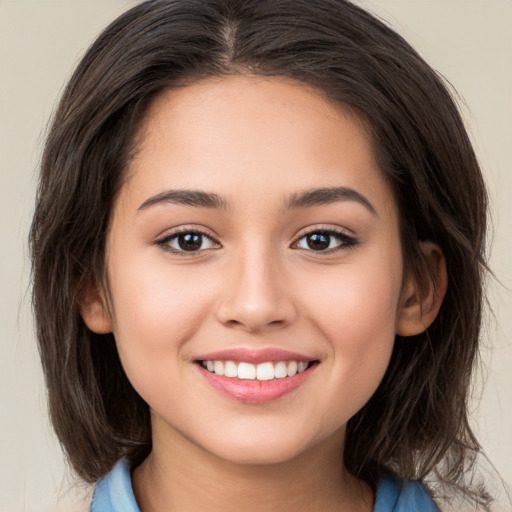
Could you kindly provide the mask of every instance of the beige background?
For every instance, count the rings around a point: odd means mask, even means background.
[[[75,497],[87,489],[74,486],[74,479],[65,469],[65,464],[46,417],[44,388],[33,334],[28,287],[29,269],[26,240],[33,204],[37,164],[47,121],[70,71],[91,40],[105,24],[129,4],[126,0],[81,1],[77,0],[0,0],[0,380],[0,512],[82,510]],[[491,264],[500,282],[492,281],[489,292],[495,319],[489,314],[484,343],[486,347],[493,345],[493,351],[483,348],[486,384],[479,410],[474,412],[474,423],[489,456],[508,483],[512,483],[512,294],[512,169],[512,0],[368,0],[360,2],[381,15],[418,48],[425,58],[447,77],[464,99],[463,109],[487,177],[493,203],[494,237]]]

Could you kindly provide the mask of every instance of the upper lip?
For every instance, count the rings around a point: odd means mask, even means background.
[[[300,361],[309,362],[315,359],[302,354],[293,352],[277,348],[262,348],[258,349],[252,348],[239,347],[211,352],[200,355],[194,359],[197,361],[241,361],[255,364],[259,364],[265,362],[290,361]]]

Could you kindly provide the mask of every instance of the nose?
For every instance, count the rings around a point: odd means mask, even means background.
[[[229,262],[229,270],[222,278],[222,292],[216,311],[217,320],[227,326],[249,332],[258,332],[281,328],[293,322],[297,315],[296,309],[284,269],[280,267],[277,257],[269,252],[265,254],[261,251],[251,251],[247,250]]]

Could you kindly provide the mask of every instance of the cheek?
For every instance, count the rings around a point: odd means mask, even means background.
[[[354,259],[354,264],[350,263],[341,268],[334,268],[329,272],[319,272],[300,287],[308,290],[308,294],[303,294],[303,307],[310,311],[311,317],[316,319],[319,327],[326,332],[326,337],[332,340],[334,345],[358,347],[362,344],[373,344],[380,333],[385,338],[394,336],[396,319],[401,287],[401,265],[386,264],[385,257]],[[392,260],[390,255],[387,260]]]
[[[332,276],[326,276],[315,280],[315,292],[309,295],[308,302],[303,305],[309,312],[309,316],[315,319],[315,328],[321,332],[321,339],[326,340],[326,351],[329,355],[327,363],[331,366],[329,385],[333,390],[341,390],[331,394],[331,402],[328,407],[323,407],[331,416],[336,411],[344,415],[345,422],[367,402],[378,386],[387,368],[394,344],[396,318],[401,286],[401,267],[383,264],[383,259],[379,257],[380,265],[371,265],[367,260],[365,265],[347,265],[345,269],[335,271]]]
[[[181,357],[181,348],[194,334],[201,324],[203,319],[211,311],[208,286],[194,286],[197,277],[185,267],[176,269],[163,262],[147,261],[143,263],[134,261],[118,264],[111,272],[112,294],[115,298],[114,305],[115,324],[114,329],[119,354],[129,378],[145,371],[158,372],[159,366],[168,372]]]

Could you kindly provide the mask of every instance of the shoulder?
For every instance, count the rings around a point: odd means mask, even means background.
[[[376,493],[376,500],[374,512],[440,512],[427,489],[421,481],[399,481],[390,474],[381,479],[378,485]]]
[[[111,472],[99,480],[96,486],[93,497],[90,512],[140,512],[135,499],[131,483],[130,468],[127,459],[121,459],[114,467]]]

